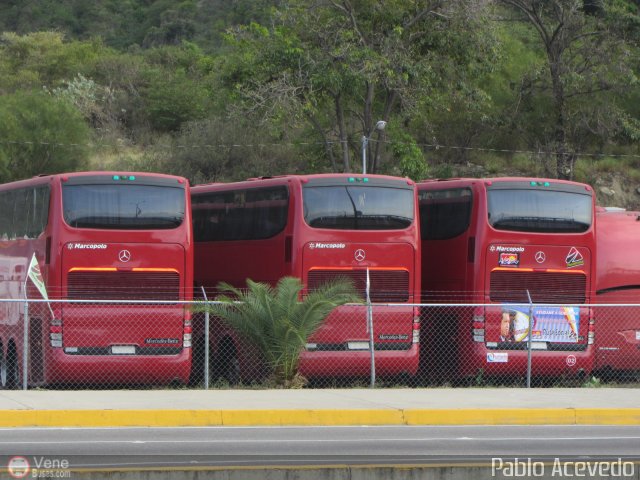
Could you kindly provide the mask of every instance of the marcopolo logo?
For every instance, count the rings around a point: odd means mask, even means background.
[[[512,253],[520,253],[525,251],[525,248],[520,246],[521,247],[501,246],[491,246],[491,251],[503,252]]]
[[[70,250],[104,250],[108,248],[106,244],[102,243],[68,243],[66,247]]]
[[[308,245],[310,249],[344,249],[346,248],[346,244],[342,243],[328,243],[316,242],[312,242]]]

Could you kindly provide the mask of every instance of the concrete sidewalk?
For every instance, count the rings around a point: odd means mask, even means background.
[[[163,390],[65,391],[30,390],[26,391],[0,391],[0,427],[49,426],[87,427],[172,426],[391,425],[538,425],[543,424],[640,425],[640,389],[615,388],[527,389],[452,388],[447,389],[335,389],[271,390]]]

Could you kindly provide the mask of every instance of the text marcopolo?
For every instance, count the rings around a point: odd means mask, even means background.
[[[109,248],[105,243],[93,243],[89,244],[85,243],[68,243],[68,249],[73,250],[101,250]]]

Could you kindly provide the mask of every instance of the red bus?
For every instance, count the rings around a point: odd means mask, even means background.
[[[394,305],[373,310],[375,362],[376,373],[380,375],[416,374],[419,363],[419,318],[420,266],[419,232],[415,183],[407,179],[377,175],[333,174],[314,174],[259,178],[235,183],[192,186],[192,209],[194,225],[196,288],[205,287],[211,299],[219,282],[225,281],[239,288],[245,287],[247,279],[274,285],[284,276],[299,277],[308,290],[336,277],[350,277],[358,290],[364,292],[368,268],[370,279],[370,297],[372,302]],[[369,337],[365,306],[347,305],[336,308],[313,336],[301,356],[299,372],[306,377],[333,377],[370,375]],[[215,364],[225,372],[237,365],[243,378],[252,364],[231,332],[223,331],[211,334],[210,351]]]
[[[532,374],[541,377],[590,373],[593,366],[593,313],[587,306],[595,297],[594,264],[595,260],[594,193],[588,185],[566,181],[531,178],[499,178],[481,179],[463,178],[418,182],[422,243],[422,298],[424,303],[443,304],[442,308],[424,308],[422,345],[433,361],[423,366],[426,375],[438,381],[486,376],[521,375],[527,372],[529,317],[533,313],[532,343]],[[529,311],[529,300],[540,305]],[[460,304],[454,308],[445,304]]]
[[[640,253],[638,249],[638,239],[640,239],[640,212],[599,208],[596,216],[597,228],[597,255],[596,304],[618,304],[611,306],[596,308],[596,370],[600,373],[619,376],[627,373],[640,371],[640,305]]]
[[[3,299],[31,300],[28,310],[28,332],[24,328],[22,303],[6,302],[0,304],[0,377],[4,388],[24,385],[65,384],[163,383],[188,381],[191,365],[191,329],[188,303],[192,298],[193,276],[193,251],[189,188],[185,178],[151,173],[78,172],[46,176],[0,185],[0,269]]]

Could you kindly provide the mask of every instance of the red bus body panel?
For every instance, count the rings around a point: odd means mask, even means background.
[[[63,333],[64,347],[109,347],[113,345],[135,345],[139,348],[149,344],[148,339],[161,338],[171,340],[167,345],[182,343],[183,328],[182,321],[184,314],[182,305],[169,308],[164,305],[154,306],[153,310],[146,306],[116,305],[106,307],[103,321],[107,323],[110,331],[108,335],[92,321],[92,308],[82,303],[63,305],[64,329]],[[68,287],[70,274],[81,274],[81,280],[87,282],[96,277],[99,282],[113,272],[97,273],[90,269],[106,265],[112,265],[117,254],[125,249],[132,254],[123,275],[119,272],[119,281],[123,276],[141,274],[137,279],[140,283],[153,279],[155,272],[146,270],[156,267],[162,258],[162,267],[179,278],[179,272],[183,271],[185,266],[185,251],[182,245],[131,243],[102,243],[106,248],[93,251],[88,256],[86,251],[72,247],[78,242],[70,242],[62,247],[62,266],[67,275],[62,284]],[[122,285],[122,298],[129,296],[132,285]],[[97,282],[96,291],[102,286]],[[173,316],[174,320],[169,320],[169,316]],[[68,291],[63,292],[68,297]],[[134,272],[135,268],[141,271]]]
[[[4,298],[23,299],[23,287],[26,283],[28,298],[34,300],[29,309],[30,322],[29,343],[29,385],[70,384],[167,384],[173,381],[188,382],[191,366],[191,348],[183,346],[183,335],[190,331],[190,314],[184,302],[193,299],[193,254],[189,188],[185,179],[162,174],[134,173],[136,179],[160,177],[183,184],[185,192],[185,218],[180,227],[162,230],[79,229],[68,226],[64,221],[62,209],[62,183],[70,178],[122,175],[122,172],[79,172],[35,178],[0,186],[0,191],[46,184],[50,192],[48,221],[45,229],[35,240],[0,240],[0,263],[20,272],[7,288],[10,296]],[[9,343],[17,348],[22,372],[23,319],[22,312],[5,310],[21,308],[15,303],[8,303],[0,316],[0,340],[6,356]],[[136,292],[144,292],[154,288],[153,279],[158,271],[170,276],[171,299],[181,302],[167,305],[109,303],[105,300],[126,300],[135,298],[131,285],[137,286]],[[35,254],[50,302],[51,309],[26,275],[31,257]],[[134,354],[117,354],[113,347],[142,348]],[[52,333],[61,334],[62,346],[52,346]],[[126,250],[132,255],[126,262],[119,259],[119,252]],[[76,280],[76,294],[70,291],[69,282],[72,275]],[[135,282],[121,282],[132,275],[137,277]],[[174,347],[171,354],[164,354],[162,348]],[[88,302],[92,298],[103,303]]]
[[[517,303],[508,301],[510,289],[516,290],[522,279],[534,284],[541,275],[549,275],[562,284],[578,279],[582,289],[579,304],[588,304],[594,296],[592,276],[594,271],[595,254],[594,225],[584,234],[550,234],[497,230],[489,226],[486,196],[486,186],[502,181],[531,182],[541,179],[515,178],[488,179],[455,179],[417,183],[419,195],[431,191],[466,188],[472,192],[472,204],[468,229],[451,239],[435,240],[422,239],[422,270],[423,302],[435,304],[456,304],[456,307],[426,307],[423,317],[421,346],[427,352],[434,352],[423,364],[426,376],[439,380],[479,376],[524,376],[527,371],[527,348],[499,349],[502,304]],[[594,345],[587,345],[591,309],[579,307],[579,342],[585,346],[538,350],[533,351],[532,375],[553,377],[589,373],[594,367]],[[575,267],[566,260],[576,249],[579,253],[575,255],[583,260]],[[463,307],[467,304],[487,304],[496,303],[496,308]],[[483,327],[482,341],[474,340],[474,328]],[[474,326],[474,314],[485,322]],[[545,256],[542,264],[536,258],[541,252]],[[421,223],[429,221],[421,210]]]
[[[624,211],[600,211],[597,215],[598,228],[597,243],[598,266],[596,284],[598,304],[620,304],[620,306],[596,308],[596,366],[598,371],[615,370],[640,370],[640,307],[623,304],[640,304],[640,252],[637,247],[640,236],[640,212]]]
[[[195,242],[195,272],[196,287],[205,286],[210,299],[214,297],[217,285],[221,280],[243,289],[247,279],[274,285],[284,276],[296,276],[308,287],[310,278],[321,278],[327,273],[353,275],[353,271],[364,272],[368,266],[374,275],[385,275],[379,272],[393,271],[397,275],[407,275],[403,279],[409,287],[409,295],[401,300],[408,305],[385,306],[374,309],[374,343],[408,343],[405,349],[376,351],[376,373],[380,375],[416,374],[419,366],[419,348],[417,343],[411,343],[415,307],[408,304],[419,303],[420,281],[420,257],[417,220],[408,228],[399,230],[367,231],[312,228],[305,223],[302,204],[303,183],[314,178],[340,179],[346,183],[350,177],[361,179],[363,175],[332,174],[294,175],[226,184],[199,185],[192,187],[192,197],[207,193],[285,185],[289,192],[289,204],[286,225],[283,231],[268,239],[244,241]],[[301,353],[299,368],[301,374],[310,377],[329,377],[370,374],[370,351],[330,349],[326,351],[309,349]],[[346,346],[350,341],[368,342],[369,337],[366,331],[366,308],[361,306],[344,306],[336,308],[310,340],[309,344],[339,345]],[[216,349],[221,336],[234,334],[219,325],[221,332],[212,335],[212,350]],[[247,358],[250,353],[238,358],[245,378],[251,362]],[[368,178],[378,177],[401,181],[408,180],[367,174]],[[357,250],[363,250],[366,258],[356,259]]]

